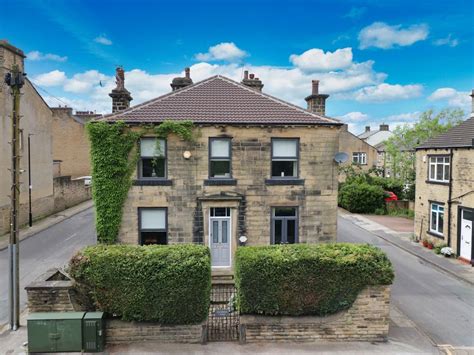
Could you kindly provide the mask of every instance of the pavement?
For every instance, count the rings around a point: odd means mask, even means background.
[[[89,209],[93,206],[93,200],[88,200],[70,208],[49,216],[37,221],[34,221],[32,227],[27,226],[21,229],[19,234],[20,242],[30,237],[71,217],[84,210]],[[0,236],[0,251],[8,248],[9,240],[9,233]]]
[[[474,267],[454,258],[450,258],[435,254],[434,251],[424,247],[420,243],[413,241],[413,220],[407,218],[387,216],[365,215],[353,214],[343,209],[339,209],[339,216],[376,235],[387,242],[392,244],[417,257],[444,272],[464,282],[474,285]]]
[[[66,265],[74,254],[85,246],[96,243],[94,220],[94,213],[91,200],[47,218],[31,227],[21,231],[20,236],[24,237],[20,241],[20,310],[25,310],[27,297],[24,287],[33,281],[48,270],[54,267],[62,267]],[[4,248],[0,253],[0,270],[5,271],[0,273],[0,330],[8,321],[8,250]]]

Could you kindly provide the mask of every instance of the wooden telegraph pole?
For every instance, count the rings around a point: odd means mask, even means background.
[[[12,175],[11,198],[11,215],[9,247],[9,279],[10,328],[16,331],[19,327],[19,311],[20,307],[19,296],[19,224],[20,181],[20,148],[19,144],[20,126],[20,98],[21,94],[20,90],[24,83],[25,74],[20,71],[18,65],[13,65],[11,73],[7,73],[5,77],[5,82],[11,89],[11,93],[13,98],[12,121],[12,139],[11,144],[12,160],[11,177]]]

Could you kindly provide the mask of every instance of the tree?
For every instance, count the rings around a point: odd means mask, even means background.
[[[404,180],[406,184],[412,184],[415,180],[415,156],[414,152],[415,148],[427,140],[447,131],[464,120],[465,114],[463,110],[447,108],[436,113],[431,109],[422,113],[417,121],[413,125],[407,124],[398,127],[393,131],[393,135],[385,142],[385,147],[386,153],[391,157],[390,166],[394,177],[399,177]]]

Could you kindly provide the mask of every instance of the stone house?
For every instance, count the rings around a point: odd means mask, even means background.
[[[389,155],[385,150],[385,141],[393,135],[388,124],[382,123],[384,124],[380,124],[379,129],[371,130],[371,126],[366,126],[365,131],[357,136],[359,138],[363,140],[377,150],[377,158],[375,162],[376,167],[380,168],[383,172],[383,176],[388,177],[392,177],[392,173],[390,167],[391,159]]]
[[[84,137],[79,137],[76,131],[69,130],[56,124],[58,116],[56,111],[50,108],[27,78],[21,90],[22,95],[20,101],[20,170],[20,202],[19,225],[26,225],[29,220],[29,173],[31,173],[31,210],[33,219],[41,218],[90,198],[90,190],[85,188],[82,181],[71,181],[70,177],[54,173],[54,151],[60,151],[63,143],[63,150],[77,152],[62,160],[73,166],[75,161],[81,161],[84,155],[88,162],[88,152],[82,151],[80,147],[70,147],[75,142],[82,141],[78,145],[88,144]],[[0,86],[0,138],[0,235],[8,232],[10,228],[11,162],[11,147],[12,131],[11,125],[12,99],[10,88],[2,82]],[[11,70],[13,64],[18,65],[20,70],[24,72],[24,52],[3,40],[0,43],[0,78],[4,78],[5,74]],[[28,155],[32,166],[28,165]],[[27,149],[30,142],[30,150]]]
[[[447,132],[429,140],[416,148],[416,187],[415,210],[415,235],[420,239],[426,238],[437,244],[445,244],[451,247],[458,256],[474,265],[473,235],[474,217],[474,114],[473,116]]]
[[[362,171],[366,172],[377,165],[378,154],[377,149],[365,141],[348,131],[346,123],[342,128],[339,138],[339,151],[347,154],[348,158],[346,162],[341,164],[341,167],[353,165],[357,165]],[[345,175],[342,173],[339,174],[339,181],[345,181]]]
[[[119,109],[129,106],[130,93],[125,90],[122,95],[118,95],[124,87],[123,72],[117,74],[117,86],[112,95],[114,112],[101,119],[109,122],[124,121],[137,131],[142,124],[159,124],[165,120],[192,120],[200,136],[192,143],[181,140],[174,135],[160,141],[160,154],[156,154],[156,137],[151,136],[142,137],[139,144],[140,157],[123,210],[123,218],[118,238],[120,243],[145,244],[202,243],[210,247],[213,269],[223,271],[232,269],[233,256],[237,246],[244,241],[249,245],[328,242],[336,240],[337,196],[337,166],[333,157],[338,151],[339,134],[341,123],[324,115],[326,95],[320,95],[314,82],[312,94],[306,98],[308,111],[262,92],[263,82],[246,71],[242,83],[217,75],[194,84],[187,69],[184,78],[175,78],[171,84],[173,91],[162,96],[131,108]]]

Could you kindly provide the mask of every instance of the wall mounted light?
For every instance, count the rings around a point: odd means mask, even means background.
[[[183,155],[184,159],[190,159],[191,157],[192,156],[190,151],[187,150],[183,152]]]

